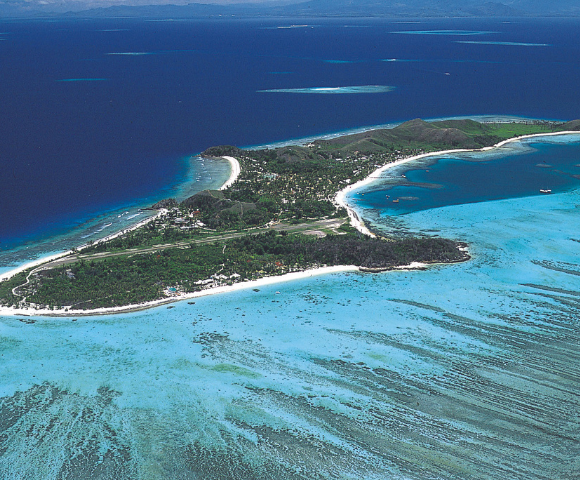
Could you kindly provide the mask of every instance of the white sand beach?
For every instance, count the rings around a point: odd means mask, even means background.
[[[74,253],[70,250],[64,252],[45,257],[39,259],[22,265],[16,268],[3,273],[0,277],[0,281],[4,281],[25,270],[32,268],[68,255]],[[161,209],[158,213],[133,225],[96,241],[93,245],[111,240],[131,231],[139,228],[154,220],[164,213],[164,209]],[[230,162],[231,170],[230,176],[226,182],[218,190],[224,190],[231,186],[237,179],[241,171],[240,164],[234,157],[224,156],[223,158]],[[88,245],[86,244],[79,246],[76,250],[80,251]]]
[[[229,156],[223,156],[222,158],[227,159],[231,166],[231,172],[230,176],[226,182],[218,190],[225,190],[231,186],[237,179],[241,171],[240,165],[237,159],[233,157]]]
[[[351,266],[338,266],[324,267],[281,275],[261,278],[256,280],[241,282],[229,285],[210,288],[198,292],[176,295],[150,302],[134,305],[119,307],[88,310],[59,310],[24,308],[0,307],[0,315],[7,316],[47,316],[60,317],[100,315],[133,312],[188,299],[268,285],[331,273],[349,271],[358,271],[359,267]],[[431,156],[437,156],[456,153],[487,151],[497,148],[509,143],[529,138],[576,134],[580,133],[575,131],[560,132],[526,135],[505,140],[493,146],[477,149],[456,149],[428,153],[402,159],[385,165],[377,169],[364,179],[349,186],[338,192],[335,198],[335,204],[346,208],[352,225],[364,234],[375,237],[364,225],[354,210],[346,202],[346,194],[374,182],[377,176],[391,168]],[[25,264],[4,274],[0,280],[4,280],[24,270],[72,253],[69,251]],[[240,173],[240,163],[233,157],[222,157],[229,161],[232,167],[232,172],[229,178],[219,190],[224,190],[235,182]],[[145,220],[127,229],[99,240],[101,242],[114,238],[124,233],[135,229],[151,221],[163,212]],[[426,264],[415,262],[410,265],[396,267],[396,270],[408,270],[424,268]]]
[[[364,179],[353,184],[338,192],[334,200],[336,204],[346,209],[350,218],[352,226],[365,235],[376,236],[367,229],[359,218],[356,212],[347,204],[345,199],[347,194],[372,183],[383,173],[392,168],[424,158],[456,153],[481,152],[492,150],[503,146],[510,143],[530,138],[544,137],[575,134],[580,135],[579,131],[565,131],[563,132],[533,134],[516,137],[504,140],[495,145],[478,149],[456,149],[426,153],[420,155],[404,158],[380,167],[374,171]]]
[[[102,308],[91,310],[60,310],[4,307],[0,306],[0,316],[44,316],[61,317],[102,315],[134,312],[162,305],[209,295],[224,293],[251,288],[256,288],[278,283],[297,280],[325,274],[349,271],[359,271],[358,267],[352,265],[350,266],[334,266],[324,267],[286,274],[277,276],[265,277],[255,280],[236,283],[232,285],[228,285],[211,288],[197,292],[181,294],[149,302],[121,307],[106,308]]]
[[[43,264],[74,253],[71,249],[60,253],[45,257],[26,263],[16,268],[3,273],[0,277],[0,281],[4,281],[23,271]],[[102,238],[94,242],[93,245],[105,242],[131,231],[135,230],[152,221],[164,212],[160,211],[154,215],[120,231]],[[77,252],[81,251],[89,245],[87,243],[76,248]]]

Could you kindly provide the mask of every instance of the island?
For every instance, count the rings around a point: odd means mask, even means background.
[[[344,202],[344,192],[358,187],[375,173],[395,164],[435,152],[486,149],[526,135],[555,134],[580,130],[580,119],[569,122],[531,121],[500,123],[483,123],[470,120],[450,120],[431,122],[415,119],[390,129],[379,129],[277,148],[246,150],[231,146],[210,147],[201,154],[205,158],[224,158],[232,163],[232,176],[220,190],[204,190],[182,201],[166,199],[152,206],[157,213],[146,221],[107,240],[88,244],[43,263],[26,268],[0,283],[0,305],[4,313],[24,315],[63,315],[72,316],[137,310],[201,295],[335,270],[358,270],[372,273],[401,268],[424,268],[429,264],[458,262],[470,259],[465,243],[435,236],[393,236],[385,238],[370,230]]]

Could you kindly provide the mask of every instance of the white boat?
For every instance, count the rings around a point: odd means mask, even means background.
[[[551,194],[552,192],[552,190],[550,189],[540,189],[540,193],[547,194]]]

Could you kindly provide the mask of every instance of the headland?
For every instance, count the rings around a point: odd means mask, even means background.
[[[580,122],[559,123],[538,121],[525,123],[485,124],[468,120],[450,120],[430,123],[417,119],[391,129],[381,129],[312,142],[302,146],[295,145],[263,150],[243,150],[230,146],[213,147],[203,152],[206,157],[222,157],[231,163],[231,176],[221,189],[200,192],[180,203],[169,198],[154,217],[100,242],[35,265],[25,265],[0,284],[0,314],[67,316],[117,313],[145,309],[175,301],[331,272],[358,269],[369,273],[405,267],[422,268],[429,264],[463,261],[470,258],[461,242],[437,238],[377,238],[345,201],[346,194],[371,182],[388,169],[434,155],[491,150],[513,140],[534,136],[578,133]]]

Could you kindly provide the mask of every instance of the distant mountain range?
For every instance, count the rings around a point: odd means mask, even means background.
[[[402,0],[398,1],[360,0],[311,0],[306,2],[279,8],[279,11],[295,12],[302,15],[310,13],[314,14],[341,15],[364,15],[434,17],[454,16],[461,17],[513,16],[580,15],[580,2],[576,0],[559,0],[550,2],[546,0],[511,0],[497,1],[475,0]]]
[[[245,3],[224,5],[193,3],[182,5],[113,6],[98,8],[84,9],[79,2],[70,3],[64,2],[55,3],[45,2],[0,0],[0,17],[76,16],[85,17],[205,18],[218,16],[277,17],[314,17],[318,16],[347,17],[373,16],[390,17],[511,17],[580,16],[580,0],[503,0],[502,2],[481,0],[312,0],[302,2],[289,0],[284,4]]]

